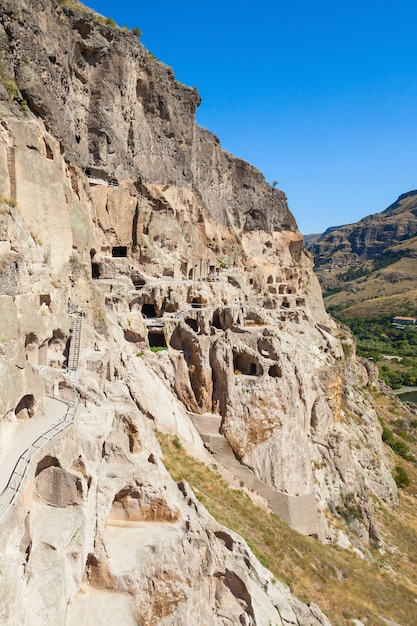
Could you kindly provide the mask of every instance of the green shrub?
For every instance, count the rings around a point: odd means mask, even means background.
[[[382,419],[378,418],[383,428],[382,437],[383,442],[387,444],[393,451],[406,460],[412,463],[416,464],[416,459],[410,454],[410,450],[408,445],[403,441],[395,437],[393,432],[386,426]]]
[[[97,308],[97,322],[96,327],[99,332],[105,332],[107,326],[104,314],[101,308]]]
[[[353,494],[346,494],[341,496],[342,501],[341,505],[336,506],[336,510],[339,515],[345,519],[347,523],[351,523],[355,520],[363,521],[363,515],[357,506],[355,502]]]
[[[173,438],[172,442],[173,444],[176,449],[181,450],[183,447],[181,442],[177,435]]]
[[[409,452],[409,448],[407,444],[403,441],[396,439],[390,446],[394,451],[395,452],[401,456],[406,458],[407,457]]]
[[[138,26],[137,28],[136,26],[132,28],[131,31],[139,40],[142,35],[142,31]]]
[[[10,101],[13,101],[17,97],[19,93],[19,89],[16,82],[13,78],[8,77],[4,66],[0,63],[0,82],[6,90],[8,94]]]
[[[167,349],[167,347],[159,346],[151,346],[150,349],[153,353],[157,353],[162,351],[166,351]]]
[[[393,476],[396,483],[398,487],[403,488],[408,487],[410,484],[410,479],[407,473],[403,467],[399,466],[395,466]]]
[[[348,269],[347,271],[337,274],[337,278],[342,281],[345,282],[351,281],[363,276],[369,275],[371,273],[371,269],[363,264],[358,267]]]
[[[383,442],[392,447],[395,441],[394,435],[393,435],[392,431],[387,428],[384,422],[380,419],[380,422],[383,428],[382,437]]]
[[[112,27],[116,28],[117,27],[117,23],[111,18],[110,17],[106,17],[104,21],[105,24]]]
[[[351,355],[351,345],[347,343],[343,343],[342,341],[342,347],[345,358],[349,358]]]

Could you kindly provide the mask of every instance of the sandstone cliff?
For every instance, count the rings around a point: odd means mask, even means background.
[[[75,390],[81,399],[75,421],[64,433],[43,445],[29,469],[16,505],[7,511],[0,528],[2,539],[2,587],[8,599],[1,608],[4,624],[138,623],[143,624],[328,624],[318,607],[303,605],[261,567],[242,540],[212,520],[185,484],[175,485],[164,468],[153,428],[178,436],[189,452],[208,463],[215,461],[249,487],[296,529],[325,541],[349,544],[380,538],[371,505],[373,496],[393,505],[397,496],[368,387],[375,375],[356,361],[352,342],[326,314],[312,264],[282,192],[269,186],[255,168],[223,151],[216,137],[196,125],[194,115],[200,99],[196,91],[176,82],[172,70],[152,58],[131,33],[109,26],[81,5],[50,0],[3,0],[0,9],[0,283],[1,453],[6,459],[12,444],[47,411],[45,395],[52,386],[62,400]],[[348,497],[360,513],[349,537],[331,521]],[[76,317],[81,317],[80,353],[76,349]]]

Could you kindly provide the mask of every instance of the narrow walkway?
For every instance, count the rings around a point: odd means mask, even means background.
[[[320,525],[315,498],[314,494],[309,494],[294,496],[273,489],[257,477],[252,470],[239,461],[230,445],[224,436],[219,433],[221,422],[221,416],[213,414],[197,414],[188,412],[205,445],[219,464],[244,483],[248,487],[264,498],[268,503],[269,508],[292,528],[305,535],[320,536]]]
[[[77,403],[73,404],[63,399],[46,397],[45,415],[32,418],[22,424],[18,424],[16,428],[10,435],[12,439],[11,445],[6,446],[0,459],[0,519],[4,516],[11,504],[13,504],[20,490],[31,461],[38,452],[52,439],[67,428],[74,420],[77,408]]]
[[[0,459],[0,492],[1,496],[9,481],[11,475],[18,459],[31,445],[41,434],[47,431],[57,422],[61,422],[67,413],[68,407],[64,402],[50,398],[46,399],[45,415],[39,417],[35,417],[21,424],[18,424],[12,434],[12,444],[3,451],[3,455]]]

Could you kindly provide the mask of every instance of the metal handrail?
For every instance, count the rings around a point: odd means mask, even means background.
[[[74,421],[78,409],[79,401],[79,395],[73,386],[73,399],[69,400],[58,397],[55,391],[55,384],[51,381],[44,378],[46,396],[59,401],[67,405],[67,409],[62,419],[56,422],[45,431],[38,436],[32,443],[19,457],[14,467],[8,482],[6,486],[0,495],[0,521],[10,507],[15,501],[20,492],[31,462],[38,452],[44,448],[48,442],[68,428]],[[12,491],[7,502],[1,502],[8,491]],[[52,388],[48,387],[52,384]]]

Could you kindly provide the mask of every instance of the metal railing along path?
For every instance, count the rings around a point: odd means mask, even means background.
[[[21,490],[31,462],[38,453],[45,447],[47,443],[60,434],[73,424],[79,404],[79,395],[73,387],[72,392],[72,399],[61,398],[56,391],[56,384],[51,381],[44,379],[46,396],[51,399],[65,404],[67,408],[63,417],[54,423],[37,437],[32,443],[18,458],[6,486],[0,495],[0,521],[9,509],[15,502]]]

